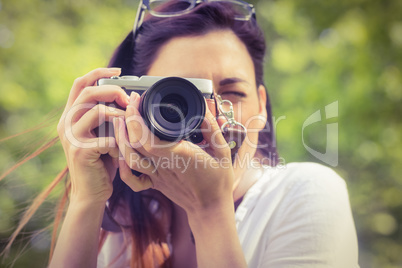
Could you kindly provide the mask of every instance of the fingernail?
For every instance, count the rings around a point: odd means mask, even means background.
[[[112,68],[108,68],[108,71],[111,73],[121,73],[121,68],[113,67]]]
[[[212,104],[216,103],[215,102],[215,99],[206,99],[206,102]]]
[[[117,109],[114,107],[108,106],[109,113],[116,114],[118,113]]]
[[[126,97],[126,101],[128,106],[130,103],[130,97],[125,91]]]
[[[125,129],[126,125],[125,126],[125,121],[124,117],[119,117],[119,127],[123,129]]]
[[[130,104],[133,105],[137,97],[137,96],[138,95],[133,92],[131,92],[130,97]]]
[[[113,120],[113,124],[115,129],[116,128],[117,129],[119,125],[119,118],[118,117],[114,117]]]

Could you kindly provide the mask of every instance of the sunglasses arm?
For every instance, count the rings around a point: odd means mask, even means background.
[[[147,8],[147,6],[142,2],[144,1],[140,1],[136,14],[135,23],[134,21],[133,29],[134,39],[135,37],[138,29],[141,25],[143,21],[145,14],[145,12],[144,12]]]

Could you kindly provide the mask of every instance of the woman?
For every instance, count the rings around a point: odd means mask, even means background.
[[[331,170],[316,164],[301,163],[275,168],[277,157],[273,134],[269,101],[263,82],[263,63],[265,44],[261,31],[257,26],[253,6],[241,1],[218,1],[195,3],[197,1],[173,1],[160,7],[149,6],[149,1],[142,1],[134,29],[116,51],[109,66],[118,68],[97,69],[76,80],[71,90],[58,130],[66,156],[71,177],[70,202],[51,262],[50,267],[302,267],[358,267],[356,234],[344,181]],[[99,79],[120,75],[143,75],[210,79],[215,93],[232,102],[237,120],[247,128],[247,136],[232,162],[231,151],[220,129],[225,120],[216,116],[215,104],[207,101],[208,107],[201,128],[206,146],[200,146],[187,141],[169,143],[154,136],[144,123],[139,113],[140,97],[134,93],[130,97],[118,86],[94,86]],[[104,121],[113,122],[116,137],[97,137],[93,131]],[[114,102],[122,106],[123,110],[106,108],[98,102]],[[142,18],[146,8],[152,13],[142,23]],[[159,165],[160,161],[168,161],[165,167]],[[131,169],[141,172],[139,176],[134,175]]]

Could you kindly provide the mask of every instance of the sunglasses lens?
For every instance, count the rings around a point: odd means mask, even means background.
[[[149,5],[149,10],[152,15],[162,17],[166,17],[179,15],[183,14],[187,12],[196,6],[196,1],[186,0],[150,0]],[[220,2],[225,4],[229,6],[234,9],[237,14],[235,18],[237,20],[249,20],[251,16],[252,10],[249,4],[244,2],[233,0],[209,0],[205,2]],[[175,10],[167,12],[162,10],[165,5],[171,5],[170,10]]]
[[[178,1],[168,0],[151,0],[149,3],[150,13],[155,16],[170,16],[179,15],[184,13],[191,9],[195,6],[194,1],[190,1],[182,0]],[[174,10],[174,11],[167,12],[165,11],[161,11],[164,6],[166,5],[170,5],[171,3]]]
[[[237,14],[235,18],[237,20],[249,20],[251,16],[251,10],[250,5],[244,2],[237,1],[233,0],[233,1],[228,0],[224,1],[220,0],[210,0],[207,2],[222,2],[226,4],[232,8],[236,13]]]

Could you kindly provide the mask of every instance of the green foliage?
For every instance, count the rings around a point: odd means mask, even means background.
[[[347,182],[359,239],[361,267],[398,267],[402,265],[402,229],[402,180],[401,176],[402,150],[402,125],[399,118],[402,113],[402,2],[394,0],[310,1],[287,0],[267,1],[252,1],[256,7],[258,20],[265,32],[270,52],[266,64],[265,81],[273,104],[279,153],[285,162],[300,161],[323,162],[306,151],[306,145],[322,153],[326,152],[327,124],[338,124],[338,147],[330,146],[329,154],[338,152],[339,162],[334,168]],[[55,127],[74,79],[95,68],[105,66],[114,49],[132,27],[138,1],[118,0],[93,1],[75,0],[66,1],[2,0],[0,7],[0,140],[45,122],[46,127],[0,143],[0,169],[2,173],[50,137],[55,135]],[[0,182],[0,246],[7,239],[18,222],[20,213],[30,202],[55,176],[66,163],[60,144],[27,163]],[[41,233],[25,236],[22,245],[28,241],[31,248],[15,262],[15,267],[44,267],[49,237],[49,229]],[[29,233],[51,224],[52,210],[59,188],[25,230]],[[325,118],[325,106],[338,103],[338,116],[327,121],[322,120],[305,128],[302,137],[303,123],[318,110]],[[12,252],[13,256],[22,250],[18,242]],[[3,265],[10,266],[9,259]]]

